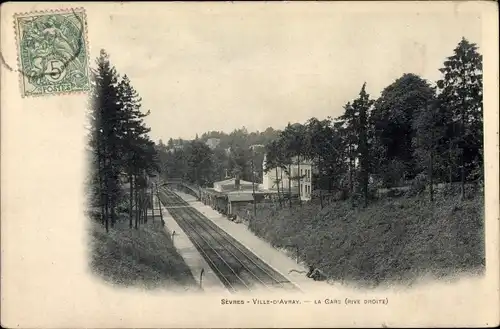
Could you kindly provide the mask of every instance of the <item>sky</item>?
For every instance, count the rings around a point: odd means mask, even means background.
[[[481,15],[462,6],[426,7],[422,2],[419,6],[367,7],[361,3],[347,7],[334,2],[308,4],[278,3],[194,3],[172,4],[161,7],[159,3],[140,6],[121,4],[120,8],[108,11],[103,10],[87,15],[91,55],[96,58],[101,48],[106,49],[119,73],[128,75],[143,100],[143,108],[152,111],[146,122],[152,129],[151,136],[154,140],[180,137],[188,140],[211,130],[228,132],[244,126],[250,131],[263,130],[270,126],[281,130],[288,122],[303,122],[312,117],[322,118],[339,116],[343,113],[342,105],[356,97],[363,83],[367,82],[367,92],[376,99],[383,89],[405,73],[414,73],[433,82],[440,78],[439,69],[446,57],[451,55],[462,36],[481,47]]]

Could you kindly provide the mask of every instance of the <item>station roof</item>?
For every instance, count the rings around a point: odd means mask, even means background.
[[[214,190],[216,189],[210,188],[207,188],[203,189],[206,193],[211,194],[217,196],[224,196],[227,194],[222,192],[221,192]]]
[[[253,201],[254,199],[252,194],[250,193],[227,193],[228,201],[232,202],[245,201]]]
[[[231,179],[224,180],[222,181],[214,182],[214,185],[226,185],[235,184],[236,180],[235,178],[231,178]],[[252,182],[246,181],[240,179],[240,185],[252,185]]]

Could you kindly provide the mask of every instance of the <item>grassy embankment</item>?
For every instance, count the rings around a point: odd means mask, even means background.
[[[353,208],[348,200],[332,202],[322,210],[316,204],[305,204],[301,207],[274,209],[269,205],[259,205],[256,219],[252,219],[248,224],[250,230],[276,247],[286,249],[293,253],[298,246],[301,261],[307,264],[314,264],[324,271],[332,281],[365,286],[376,286],[395,283],[410,284],[423,275],[441,277],[464,272],[481,272],[484,267],[484,200],[482,192],[476,191],[462,203],[457,191],[438,192],[433,205],[429,200],[427,195],[404,195],[397,198],[385,197],[372,202],[367,208]],[[244,214],[245,208],[239,213]]]
[[[126,218],[119,222],[107,233],[102,225],[92,222],[90,227],[91,241],[91,267],[94,273],[110,283],[123,286],[134,286],[148,289],[161,288],[171,291],[194,291],[198,289],[189,269],[180,255],[175,248],[171,239],[162,226],[159,217],[155,217],[154,221],[149,217],[148,223],[140,225],[139,229],[130,229]]]

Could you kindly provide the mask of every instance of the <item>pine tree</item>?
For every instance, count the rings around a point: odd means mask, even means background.
[[[111,213],[114,221],[115,209],[119,195],[119,153],[116,147],[118,141],[115,134],[119,128],[119,107],[117,103],[117,84],[118,76],[114,67],[111,66],[108,55],[103,49],[99,57],[96,61],[97,69],[92,71],[92,90],[90,94],[91,120],[92,125],[89,144],[91,148],[94,158],[92,171],[97,178],[93,180],[98,182],[97,193],[101,210],[101,218],[108,232],[109,229],[109,218]]]
[[[344,107],[344,114],[338,118],[338,125],[339,131],[343,139],[343,143],[346,149],[345,152],[347,156],[348,168],[348,176],[349,196],[352,197],[354,190],[354,179],[356,156],[356,152],[358,141],[357,129],[358,123],[358,114],[355,109],[349,101]]]
[[[360,172],[360,181],[364,198],[364,205],[366,208],[368,201],[368,190],[370,167],[370,157],[368,139],[369,132],[368,121],[369,111],[373,103],[366,91],[366,83],[364,83],[361,90],[358,98],[353,103],[353,108],[358,114],[359,119],[357,128],[358,138],[358,145],[357,154],[359,158]]]
[[[478,52],[478,46],[463,38],[454,50],[454,54],[448,57],[440,71],[443,75],[443,79],[438,81],[438,97],[446,104],[448,125],[451,132],[449,139],[450,150],[457,146],[460,154],[460,171],[461,193],[462,199],[465,194],[465,184],[467,172],[473,172],[475,166],[482,167],[483,161],[481,157],[483,145],[482,98],[482,57]]]
[[[152,175],[154,171],[158,171],[156,151],[153,143],[146,134],[151,130],[144,125],[143,118],[150,113],[143,114],[140,110],[142,101],[126,75],[118,83],[119,77],[115,69],[110,63],[108,54],[103,49],[96,63],[98,68],[92,71],[92,80],[93,86],[89,99],[91,109],[89,117],[91,123],[89,144],[93,158],[92,175],[94,204],[99,203],[102,221],[108,232],[110,221],[112,226],[116,223],[118,206],[123,197],[120,178],[123,173],[127,174],[130,185],[129,196],[129,224],[132,228],[133,206],[135,203],[136,228],[143,217],[146,221],[146,190],[147,176]]]
[[[130,181],[129,194],[129,227],[132,227],[134,213],[133,208],[135,204],[135,209],[136,229],[138,225],[140,212],[139,205],[139,198],[138,189],[141,185],[140,182],[142,159],[141,160],[142,152],[141,146],[144,142],[143,135],[149,133],[150,129],[145,126],[143,120],[149,113],[141,113],[141,98],[131,84],[129,79],[125,74],[119,85],[119,104],[123,109],[122,138],[124,165],[124,169]]]
[[[361,188],[364,199],[364,205],[366,206],[368,202],[368,188],[370,168],[370,156],[368,140],[369,136],[369,126],[368,121],[370,109],[373,103],[366,91],[366,83],[364,83],[359,94],[358,98],[351,103],[350,102],[345,105],[345,113],[339,118],[343,133],[348,156],[350,193],[352,198],[354,191],[354,183],[357,183]],[[356,161],[357,160],[359,169],[358,176],[353,174],[356,172]]]

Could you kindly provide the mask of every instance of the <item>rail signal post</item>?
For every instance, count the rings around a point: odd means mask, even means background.
[[[254,164],[254,160],[253,147],[252,149],[252,157],[251,161],[252,171],[252,188],[253,194],[252,192],[253,201],[254,219],[256,216],[256,208],[255,191],[255,177]]]

